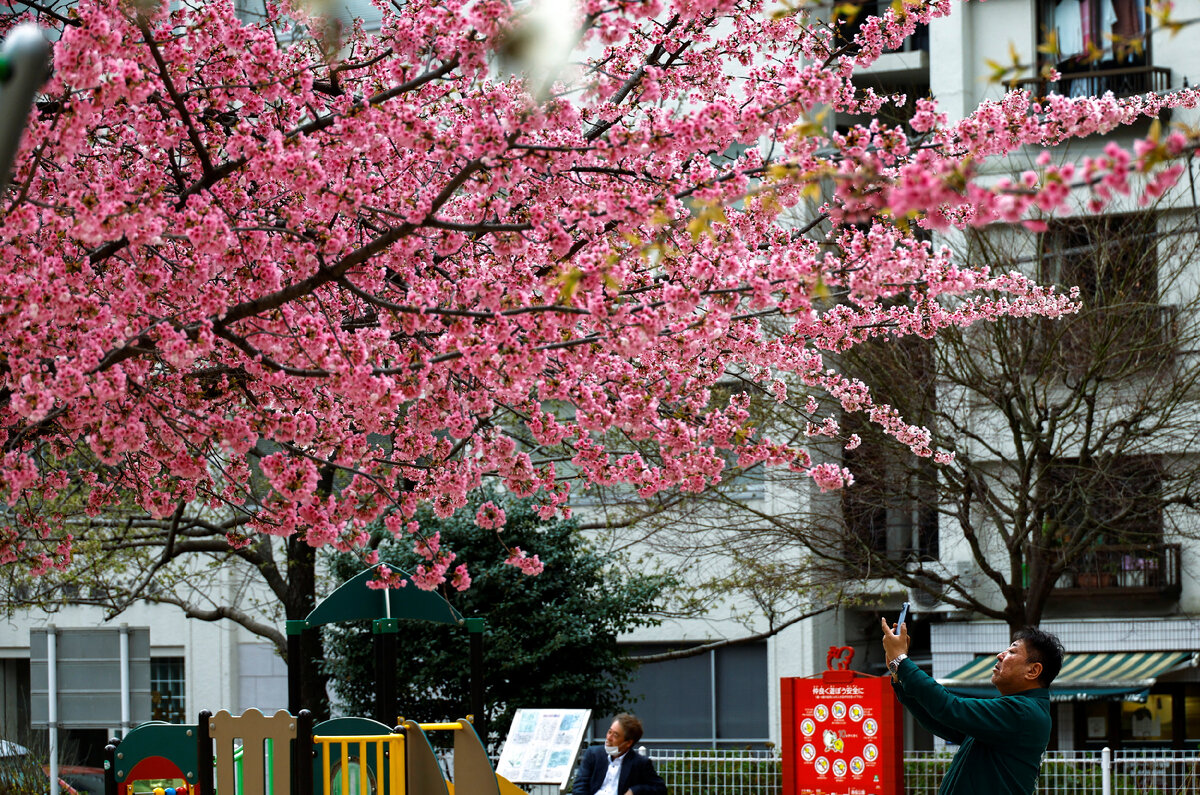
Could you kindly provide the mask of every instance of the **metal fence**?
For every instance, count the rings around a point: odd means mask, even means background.
[[[1193,751],[1152,750],[1108,752],[1071,751],[1049,752],[1044,757],[1037,789],[1038,795],[1193,795],[1200,792],[1200,753]],[[782,788],[781,759],[775,751],[706,750],[652,750],[649,755],[673,795],[780,795]],[[935,795],[938,786],[950,763],[953,753],[909,752],[905,756],[905,782],[907,795]]]
[[[701,750],[652,750],[649,755],[672,795],[779,795],[782,791],[782,774],[781,759],[775,750],[725,750],[705,749]]]

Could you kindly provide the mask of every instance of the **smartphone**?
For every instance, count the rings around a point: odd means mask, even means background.
[[[896,626],[895,631],[898,635],[900,628],[906,621],[909,611],[910,604],[907,601],[902,604]]]

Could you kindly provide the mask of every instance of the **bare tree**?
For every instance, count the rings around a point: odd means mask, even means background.
[[[109,506],[101,514],[89,518],[72,494],[60,496],[56,513],[77,538],[71,567],[33,577],[25,567],[11,566],[0,568],[0,604],[8,615],[25,608],[53,612],[70,604],[100,607],[111,620],[136,603],[175,605],[187,618],[208,621],[230,620],[274,645],[282,660],[300,668],[301,702],[318,716],[329,715],[320,633],[308,632],[300,635],[300,660],[289,660],[284,621],[305,619],[315,606],[318,587],[318,551],[297,534],[286,538],[244,537],[238,530],[248,519],[247,514],[215,514],[200,504],[180,504],[170,519],[154,519],[135,506]],[[333,470],[326,469],[317,489],[328,494],[333,484]]]

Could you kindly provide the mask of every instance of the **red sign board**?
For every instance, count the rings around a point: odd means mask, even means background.
[[[829,670],[816,678],[782,678],[783,795],[903,795],[903,722],[902,707],[895,698],[889,677],[877,677],[846,670]]]

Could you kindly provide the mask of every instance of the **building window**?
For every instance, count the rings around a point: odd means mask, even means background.
[[[1049,469],[1046,486],[1052,490],[1050,520],[1056,532],[1094,540],[1095,545],[1129,546],[1137,549],[1162,543],[1163,521],[1161,461],[1155,456],[1117,456],[1107,455],[1088,459],[1061,459]]]
[[[848,412],[839,419],[844,438],[856,435],[862,440],[856,448],[841,451],[842,463],[854,474],[854,483],[839,491],[841,503],[843,551],[847,574],[889,579],[913,562],[939,559],[938,518],[938,466],[929,458],[920,457],[888,435],[862,413]],[[937,400],[935,351],[930,341],[914,335],[885,341],[871,339],[853,347],[839,359],[846,374],[874,385],[874,400],[894,407],[907,421],[925,425],[932,419]]]
[[[868,18],[882,16],[893,4],[888,0],[863,0],[859,2],[851,2],[838,7],[845,10],[854,9],[853,13],[839,13],[836,18],[843,21],[838,25],[838,41],[849,44],[860,31],[863,24]],[[918,25],[913,34],[905,39],[900,46],[884,52],[915,52],[920,51],[929,52],[929,34],[927,25]]]
[[[1044,236],[1043,277],[1065,287],[1078,286],[1084,301],[1110,305],[1136,303],[1158,303],[1157,277],[1158,267],[1156,252],[1157,217],[1153,212],[1121,215],[1106,215],[1066,219],[1051,226]]]
[[[1051,53],[1059,63],[1109,60],[1127,62],[1135,58],[1137,46],[1146,29],[1146,4],[1132,0],[1059,0],[1059,2],[1043,2],[1043,43],[1054,43]]]
[[[185,698],[185,659],[181,657],[156,657],[151,659],[151,720],[159,720],[174,724],[186,723]]]
[[[885,447],[886,442],[872,441],[844,454],[844,463],[854,474],[855,482],[841,491],[843,518],[847,527],[847,562],[862,573],[880,577],[893,577],[896,568],[910,562],[937,560],[939,556],[938,521],[935,503],[936,473],[927,459],[920,459],[908,452],[898,453]],[[849,433],[856,422],[842,423]],[[898,454],[904,461],[888,460]],[[865,427],[860,434],[870,433]]]
[[[1110,375],[1148,366],[1159,367],[1172,361],[1175,350],[1175,308],[1159,304],[1157,237],[1157,217],[1153,212],[1071,219],[1055,224],[1042,236],[1041,279],[1066,289],[1078,286],[1083,308],[1078,315],[1041,325],[1048,341],[1057,346],[1059,359],[1070,370],[1102,368]]]
[[[767,643],[762,642],[714,649],[688,657],[640,665],[629,688],[633,701],[629,709],[643,720],[648,743],[656,747],[762,745],[769,741]],[[680,647],[663,644],[629,646],[631,656],[654,654]],[[593,735],[602,738],[613,716],[594,716]]]
[[[1169,694],[1151,695],[1145,703],[1123,701],[1121,712],[1121,724],[1122,738],[1123,742],[1149,742],[1158,743],[1171,742],[1174,737],[1172,708],[1173,696]]]
[[[1184,685],[1185,740],[1190,743],[1200,742],[1200,685]]]

